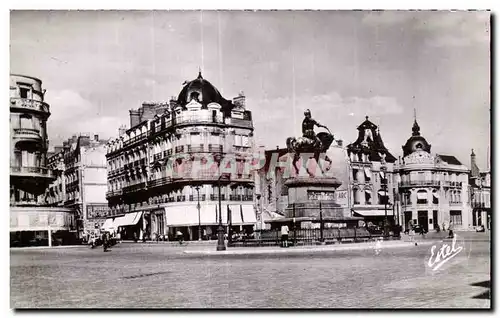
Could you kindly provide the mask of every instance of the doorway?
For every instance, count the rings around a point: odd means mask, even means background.
[[[436,229],[439,224],[438,219],[438,212],[437,210],[433,210],[433,228]]]
[[[412,230],[408,228],[409,221],[410,222],[412,219],[412,212],[411,211],[407,212],[404,212],[404,225],[405,229],[410,230]]]
[[[427,233],[428,229],[428,211],[418,211],[418,223]]]

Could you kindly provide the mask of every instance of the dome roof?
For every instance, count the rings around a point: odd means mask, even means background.
[[[420,128],[416,120],[415,118],[415,120],[412,129],[412,136],[407,140],[406,144],[402,147],[403,149],[403,154],[405,157],[410,154],[417,151],[422,150],[430,154],[431,146],[426,140],[423,136],[420,135]]]
[[[213,102],[221,105],[223,110],[226,111],[230,110],[234,107],[231,102],[223,98],[219,91],[208,81],[203,78],[200,71],[197,78],[189,82],[185,82],[184,86],[178,96],[177,101],[183,107],[189,103],[193,99],[197,100],[204,107]]]

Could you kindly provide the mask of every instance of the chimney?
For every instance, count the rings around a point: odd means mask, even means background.
[[[130,128],[137,126],[140,122],[140,114],[138,110],[129,110],[130,116]]]
[[[477,167],[476,160],[476,156],[473,150],[473,148],[470,156],[471,158],[471,173],[472,177],[478,177],[479,175],[479,168]]]
[[[237,97],[233,98],[233,104],[238,107],[240,107],[244,109],[246,105],[246,98],[243,91],[240,91],[239,95]]]
[[[94,137],[94,141],[99,141],[99,135],[95,134]]]
[[[119,128],[118,133],[119,131],[119,136],[121,136],[125,134],[127,129],[125,125],[121,125]]]

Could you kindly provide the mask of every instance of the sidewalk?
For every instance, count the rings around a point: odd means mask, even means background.
[[[292,253],[309,253],[331,251],[342,251],[378,249],[394,248],[409,247],[414,246],[415,242],[397,241],[384,241],[380,243],[375,242],[359,243],[338,244],[332,245],[308,246],[302,246],[283,248],[275,246],[271,247],[248,247],[228,248],[224,251],[217,251],[213,248],[209,250],[188,250],[184,251],[185,254],[202,255],[256,255]],[[435,241],[417,241],[418,245],[432,245]]]
[[[57,246],[51,246],[53,247],[45,246],[36,246],[16,247],[10,247],[10,250],[31,250],[50,249],[54,249],[73,248],[89,248],[88,245],[61,245]]]

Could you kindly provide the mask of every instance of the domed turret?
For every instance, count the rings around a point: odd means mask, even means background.
[[[419,150],[422,150],[430,154],[431,146],[426,140],[423,136],[420,135],[420,128],[417,122],[416,117],[412,128],[412,136],[407,140],[406,144],[402,147],[403,149],[403,154],[405,157],[410,154]]]
[[[183,107],[193,100],[194,100],[202,104],[202,108],[206,108],[208,104],[213,103],[217,103],[222,106],[222,110],[226,112],[230,111],[234,107],[231,102],[222,97],[219,91],[208,81],[203,78],[200,70],[198,77],[190,82],[186,82],[178,97],[177,101],[179,105]]]

